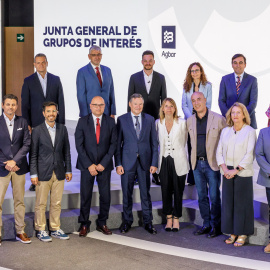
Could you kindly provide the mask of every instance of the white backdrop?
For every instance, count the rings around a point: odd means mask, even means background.
[[[41,52],[47,54],[49,65],[48,71],[59,76],[63,84],[66,106],[66,118],[70,120],[77,120],[79,115],[76,93],[76,80],[77,70],[88,63],[88,55],[89,41],[95,39],[97,46],[102,38],[110,44],[103,48],[103,55],[102,64],[111,68],[114,80],[117,110],[117,115],[125,114],[127,106],[127,92],[130,75],[142,69],[141,60],[141,55],[144,50],[149,49],[154,51],[156,62],[154,69],[166,76],[168,95],[176,100],[180,112],[182,116],[181,105],[182,87],[186,72],[190,63],[198,61],[203,65],[209,81],[213,83],[213,96],[212,111],[220,112],[218,102],[219,83],[223,75],[233,72],[231,65],[231,57],[236,53],[243,53],[247,59],[247,65],[246,72],[258,77],[259,97],[256,113],[259,128],[266,127],[267,119],[265,114],[270,102],[270,95],[267,88],[270,80],[270,33],[267,29],[270,24],[270,0],[262,0],[258,2],[250,0],[229,0],[225,1],[205,0],[194,0],[190,1],[176,0],[138,0],[134,1],[120,0],[101,0],[97,1],[87,0],[74,1],[70,0],[34,0],[35,30],[35,54]],[[162,48],[162,26],[175,26],[175,49]],[[87,33],[88,27],[103,27],[114,30],[114,34],[107,35],[91,34]],[[124,27],[128,28],[133,27],[133,33],[124,35]],[[175,53],[174,57],[164,57],[164,52]],[[84,35],[75,30],[86,26]],[[123,39],[127,40],[128,48],[123,46]],[[62,32],[56,34],[54,26]],[[48,29],[52,34],[45,34]],[[66,38],[67,44],[62,44]],[[88,44],[83,44],[86,38]]]

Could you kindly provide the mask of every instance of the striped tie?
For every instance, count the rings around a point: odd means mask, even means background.
[[[237,76],[237,82],[236,86],[237,96],[239,93],[240,87],[241,85],[240,76]]]
[[[137,137],[139,140],[140,132],[140,124],[138,120],[139,116],[134,116],[136,119],[135,128]]]

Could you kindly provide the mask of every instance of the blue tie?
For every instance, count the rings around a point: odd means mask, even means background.
[[[139,140],[140,132],[140,124],[138,120],[139,116],[134,116],[136,119],[135,128],[137,137]]]

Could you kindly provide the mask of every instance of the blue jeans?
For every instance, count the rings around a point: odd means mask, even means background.
[[[220,189],[220,184],[221,180],[220,171],[213,171],[209,165],[207,161],[197,160],[196,169],[193,171],[194,175],[195,183],[197,190],[199,199],[198,200],[200,212],[203,219],[203,225],[207,227],[215,227],[220,226],[221,216],[221,208]],[[209,188],[209,192],[211,204],[211,209],[210,206],[208,192]]]

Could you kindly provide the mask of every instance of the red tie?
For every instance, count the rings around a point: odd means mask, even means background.
[[[236,86],[237,96],[239,94],[239,90],[241,85],[240,76],[237,76],[237,82]]]
[[[96,132],[96,136],[97,144],[99,144],[100,134],[100,125],[99,120],[101,119],[97,118],[96,121],[97,119]]]
[[[102,87],[102,82],[101,75],[99,71],[99,68],[98,67],[94,68],[96,69],[96,73],[101,87]]]

